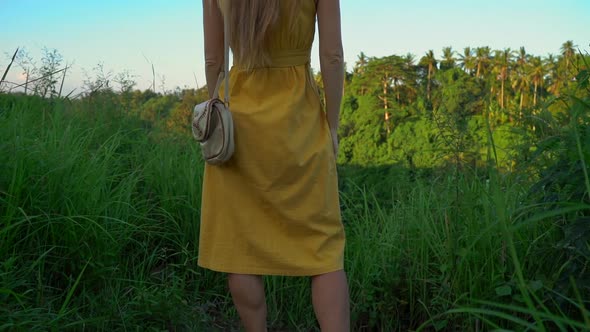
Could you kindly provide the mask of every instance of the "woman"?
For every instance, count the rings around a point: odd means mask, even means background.
[[[347,279],[343,267],[345,236],[339,208],[336,162],[338,148],[337,129],[343,85],[343,55],[340,31],[340,9],[338,0],[203,0],[206,68],[207,85],[211,97],[224,61],[224,17],[230,20],[230,41],[234,62],[230,74],[230,104],[235,126],[235,152],[231,160],[220,166],[206,165],[203,182],[200,241],[199,246],[199,265],[212,270],[227,273],[230,293],[246,331],[266,331],[266,306],[262,275],[311,276],[313,306],[322,331],[349,331],[349,305]],[[316,16],[318,21],[321,70],[324,82],[326,113],[322,108],[310,67],[310,53],[315,32]]]

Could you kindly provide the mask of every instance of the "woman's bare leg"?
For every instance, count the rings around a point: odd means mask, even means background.
[[[312,277],[312,299],[314,310],[322,332],[345,332],[350,331],[350,313],[349,296],[347,278],[344,270],[338,271]]]
[[[228,282],[234,305],[235,305],[243,325],[247,332],[266,332],[266,328],[267,310],[264,287],[262,276],[234,274],[228,274]]]

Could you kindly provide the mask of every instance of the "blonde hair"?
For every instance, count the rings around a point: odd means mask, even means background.
[[[218,4],[223,13],[224,19],[230,18],[231,32],[230,42],[234,57],[239,64],[249,69],[262,65],[266,65],[270,62],[269,51],[267,43],[269,31],[280,21],[281,3],[286,2],[290,2],[290,6],[288,13],[297,13],[302,0],[218,0]],[[295,22],[294,17],[290,17],[291,25]]]

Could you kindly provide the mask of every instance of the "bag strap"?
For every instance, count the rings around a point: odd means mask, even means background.
[[[222,78],[224,81],[224,87],[225,85],[224,94],[224,102],[227,106],[229,103],[229,53],[230,45],[229,47],[230,31],[230,24],[229,19],[226,18],[226,15],[229,16],[229,0],[227,0],[222,3],[226,3],[226,7],[224,11],[225,15],[223,15],[224,23],[224,46],[225,50],[224,59],[224,68],[219,74],[215,89],[214,91],[213,98],[219,98],[219,89],[221,84]]]

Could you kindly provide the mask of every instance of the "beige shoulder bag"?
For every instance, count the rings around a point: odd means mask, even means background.
[[[224,39],[225,46],[224,69],[219,75],[212,99],[194,106],[192,125],[192,132],[195,139],[200,143],[202,155],[205,161],[214,165],[222,164],[231,158],[234,152],[234,132],[232,115],[229,108],[229,21],[224,18]],[[224,94],[224,101],[219,100],[219,89],[223,78],[225,83]]]

